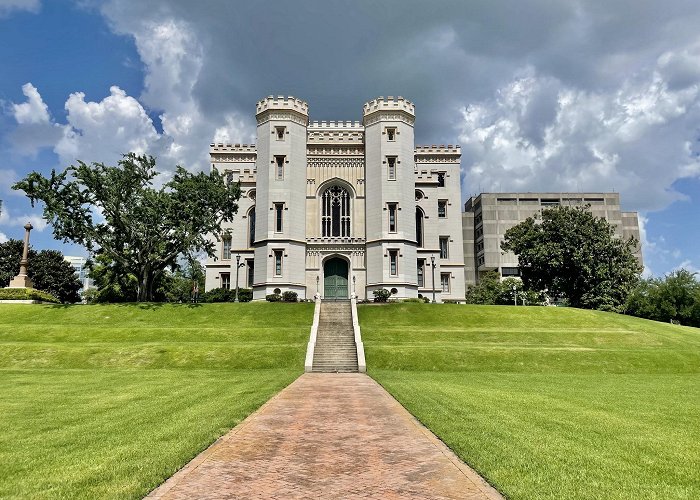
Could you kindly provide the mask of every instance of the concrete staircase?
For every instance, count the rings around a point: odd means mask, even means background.
[[[351,304],[349,300],[343,301],[323,301],[321,305],[316,342],[313,355],[312,372],[358,372],[358,364],[356,347],[353,330]]]

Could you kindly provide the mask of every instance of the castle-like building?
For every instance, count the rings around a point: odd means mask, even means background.
[[[506,229],[546,208],[559,205],[589,206],[594,215],[608,219],[620,237],[640,237],[637,213],[621,211],[618,193],[484,193],[468,199],[462,213],[460,181],[460,146],[416,146],[414,140],[415,105],[403,98],[380,98],[364,103],[362,122],[310,122],[307,103],[294,97],[269,97],[256,103],[257,141],[255,145],[210,144],[211,167],[226,175],[228,182],[240,182],[242,193],[236,218],[223,226],[220,234],[210,236],[216,241],[217,255],[206,262],[206,289],[243,287],[252,288],[255,301],[275,292],[295,291],[300,298],[347,298],[372,299],[374,289],[389,289],[395,299],[422,297],[437,301],[464,301],[466,285],[477,283],[483,273],[495,270],[503,277],[519,275],[517,256],[499,250]]]
[[[300,298],[347,298],[354,294],[359,298],[372,298],[374,289],[389,289],[395,298],[426,296],[441,301],[448,299],[463,300],[465,292],[460,181],[460,150],[458,146],[416,146],[414,140],[415,105],[403,98],[380,98],[364,103],[362,122],[310,122],[307,102],[293,97],[267,97],[256,104],[257,140],[255,145],[211,144],[211,167],[225,174],[231,182],[241,182],[242,193],[236,218],[217,235],[218,257],[208,260],[206,268],[206,289],[237,286],[252,288],[254,299],[262,299],[276,290],[297,292]]]

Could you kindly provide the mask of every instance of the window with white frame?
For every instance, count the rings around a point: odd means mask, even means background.
[[[398,273],[398,250],[389,250],[390,266],[390,274],[395,277]]]
[[[397,203],[390,203],[387,205],[388,211],[388,231],[392,233],[397,232]]]
[[[445,259],[449,258],[449,237],[447,236],[443,236],[439,238],[440,252],[440,258]]]
[[[275,250],[274,253],[274,275],[277,276],[281,276],[282,274],[283,256],[283,250]]]
[[[450,291],[450,274],[448,273],[441,273],[441,291],[444,293],[449,293]]]
[[[447,202],[447,200],[439,200],[438,203],[438,218],[446,218]]]
[[[387,156],[388,172],[388,180],[396,180],[397,158],[393,156],[389,156],[388,158]]]
[[[232,243],[231,236],[226,234],[223,238],[222,243],[222,258],[226,260],[231,259],[231,253]]]
[[[230,277],[230,273],[221,273],[220,276],[220,288],[226,289],[230,289],[231,282]]]
[[[275,156],[275,165],[276,171],[275,176],[276,180],[283,180],[284,178],[284,174],[285,156]]]
[[[283,231],[284,205],[283,203],[274,203],[275,223],[275,232],[280,233]]]

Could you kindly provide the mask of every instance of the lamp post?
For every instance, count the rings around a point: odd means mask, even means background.
[[[514,284],[512,288],[514,295],[514,305],[517,306],[517,288]]]
[[[357,297],[356,296],[356,278],[354,275],[352,279],[353,287],[353,296]]]
[[[234,302],[239,302],[239,268],[245,265],[244,263],[240,263],[240,259],[241,257],[240,255],[236,255],[236,286]]]
[[[435,258],[436,257],[432,256],[430,257],[431,261],[432,281],[432,303],[436,303],[435,282],[435,270],[436,266],[435,262]]]
[[[319,285],[320,277],[317,275],[316,279],[317,291],[316,293],[318,294],[319,292]]]

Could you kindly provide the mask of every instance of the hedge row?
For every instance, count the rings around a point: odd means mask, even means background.
[[[0,300],[34,300],[53,303],[60,303],[60,301],[50,294],[46,292],[34,289],[26,288],[0,288]]]

